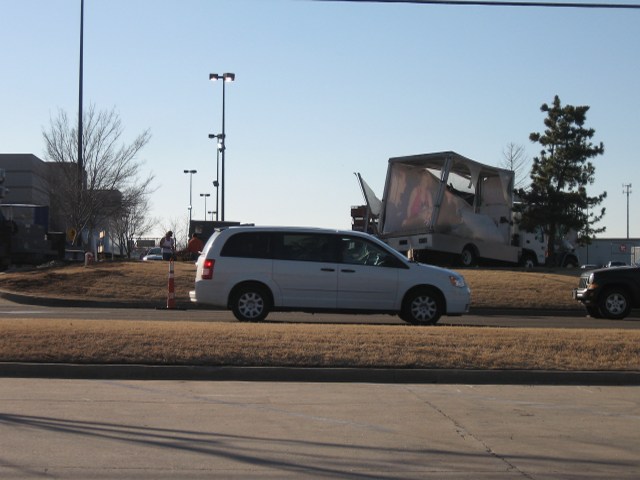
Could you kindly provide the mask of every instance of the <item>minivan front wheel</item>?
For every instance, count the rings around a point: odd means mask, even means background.
[[[409,293],[405,299],[399,316],[405,321],[411,324],[418,325],[431,325],[436,324],[443,312],[443,304],[439,295],[431,289],[427,288],[422,288]]]
[[[264,320],[268,315],[270,308],[270,298],[265,288],[258,285],[246,285],[239,288],[234,294],[231,301],[231,308],[233,313],[237,320],[245,322],[255,322]]]

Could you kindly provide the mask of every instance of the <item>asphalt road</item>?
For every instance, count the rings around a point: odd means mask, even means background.
[[[225,311],[194,309],[165,310],[161,304],[156,308],[124,308],[68,307],[37,305],[27,305],[0,298],[0,319],[19,318],[92,320],[182,321],[207,322],[236,322],[231,312]],[[458,317],[443,317],[437,325],[516,327],[539,328],[591,328],[640,329],[640,316],[635,315],[619,321],[591,318],[578,312],[570,315],[547,312],[516,311],[508,312],[487,312],[480,314],[470,314]],[[266,322],[281,323],[293,322],[300,323],[340,323],[385,325],[394,324],[401,325],[406,324],[396,316],[384,315],[359,315],[287,313],[272,312]]]

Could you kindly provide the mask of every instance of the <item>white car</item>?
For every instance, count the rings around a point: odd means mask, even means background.
[[[442,315],[460,315],[468,311],[470,304],[470,290],[460,274],[443,268],[412,262],[376,238],[362,232],[292,227],[264,227],[240,226],[216,231],[208,240],[196,264],[195,290],[190,292],[191,302],[231,309],[239,321],[263,321],[270,311],[288,311],[398,314],[406,322],[414,324],[435,324]]]
[[[143,261],[148,261],[163,260],[162,249],[159,247],[151,247],[145,254],[142,258]]]

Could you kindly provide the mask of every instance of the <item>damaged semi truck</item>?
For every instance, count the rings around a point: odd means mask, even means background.
[[[421,262],[437,263],[456,263],[463,266],[472,266],[480,262],[531,267],[546,264],[546,236],[540,227],[532,232],[520,231],[513,212],[514,198],[514,172],[480,163],[451,151],[390,158],[382,201],[378,200],[369,186],[358,176],[367,205],[365,223],[369,229],[374,224],[377,235],[391,246]],[[562,266],[578,266],[577,256],[567,250]]]

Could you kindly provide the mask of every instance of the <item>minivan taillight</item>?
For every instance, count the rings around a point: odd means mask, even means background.
[[[202,275],[201,278],[204,279],[212,279],[215,262],[215,260],[211,259],[205,259],[203,265]]]

